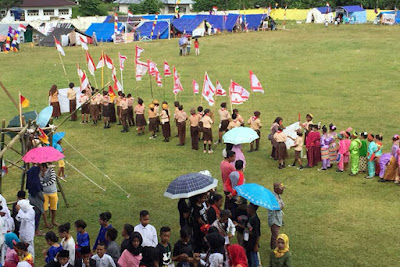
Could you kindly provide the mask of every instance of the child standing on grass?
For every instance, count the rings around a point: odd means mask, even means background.
[[[185,145],[186,131],[186,121],[188,117],[186,113],[183,109],[183,105],[180,105],[178,108],[178,112],[176,115],[177,122],[178,128],[179,144],[176,145],[178,146],[183,146]]]
[[[253,150],[254,142],[256,145],[255,151],[258,151],[259,147],[260,137],[260,130],[262,126],[259,118],[261,113],[259,111],[255,111],[253,116],[250,118],[249,119],[247,123],[251,126],[249,127],[258,133],[259,138],[254,141],[250,144],[250,151],[248,152],[252,152]],[[238,118],[239,122],[241,121]],[[237,114],[236,116],[238,116]]]
[[[144,134],[144,130],[146,125],[147,125],[144,114],[145,107],[143,104],[143,100],[140,98],[138,98],[137,102],[139,103],[135,106],[134,111],[136,115],[136,124],[139,136]]]
[[[128,107],[128,122],[129,126],[133,126],[135,125],[134,121],[133,112],[133,107],[134,99],[131,94],[129,94],[127,95]]]
[[[239,110],[237,109],[233,109],[233,114],[236,114],[238,122],[239,121],[242,127],[243,125],[244,127],[244,122],[243,117],[239,114]]]
[[[60,238],[62,238],[61,243],[60,243],[63,249],[69,251],[69,263],[73,265],[75,261],[75,247],[76,245],[74,240],[69,231],[70,231],[70,223],[66,223],[64,224],[59,226],[58,229]]]
[[[110,218],[111,220],[112,214],[109,212],[104,212],[99,215],[99,222],[100,226],[101,226],[97,237],[95,243],[93,247],[93,250],[96,251],[97,245],[102,242],[105,243],[106,243],[105,235],[107,230],[113,226],[110,224],[109,223]]]
[[[162,110],[160,115],[161,119],[161,123],[162,131],[164,139],[163,142],[169,142],[169,138],[171,137],[170,120],[169,110],[168,108],[168,104],[167,102],[163,102],[162,106]]]
[[[341,131],[338,137],[339,137],[340,141],[339,142],[339,148],[338,152],[340,159],[339,157],[338,170],[335,172],[344,172],[344,171],[346,168],[348,161],[349,153],[350,141],[348,138],[349,136],[347,132],[343,131]]]
[[[218,142],[215,143],[218,144],[222,143],[222,134],[227,131],[227,127],[228,127],[231,116],[228,110],[226,110],[226,102],[222,102],[224,103],[221,103],[221,108],[218,112],[220,118],[219,133],[219,137]]]
[[[117,264],[117,262],[121,254],[120,252],[120,248],[119,247],[115,241],[118,235],[118,230],[112,227],[110,227],[106,232],[106,236],[105,238],[107,243],[108,243],[106,251],[106,253],[112,257],[114,261],[115,264]]]
[[[35,226],[35,212],[33,208],[30,204],[29,200],[23,199],[17,202],[16,208],[18,211],[16,218],[21,224],[20,225],[19,238],[21,242],[28,244],[28,250],[32,255],[33,259],[35,256],[34,246]],[[2,205],[6,205],[4,202]]]
[[[367,170],[367,166],[368,162],[367,157],[367,149],[368,145],[367,140],[368,134],[367,132],[363,132],[362,134],[361,132],[361,146],[359,152],[359,157],[360,155],[359,162],[359,172],[365,173]]]
[[[155,111],[155,106],[152,102],[151,104],[149,104],[148,114],[149,122],[149,130],[151,134],[152,135],[148,138],[150,139],[154,139],[158,136],[156,134],[157,120],[157,114]]]
[[[58,160],[58,165],[59,169],[58,170],[57,175],[60,179],[65,180],[65,162],[63,157],[62,159]],[[65,150],[63,149],[61,145],[62,139],[60,139],[54,146],[57,150],[63,154]]]
[[[281,234],[277,237],[276,244],[277,242],[277,246],[270,254],[270,262],[269,266],[274,267],[280,267],[284,266],[287,267],[291,267],[292,265],[292,259],[291,254],[289,250],[289,239],[287,235],[285,234]]]
[[[195,50],[196,57],[198,55],[200,55],[199,43],[197,37],[194,42]]]
[[[241,126],[240,122],[237,120],[237,116],[234,112],[232,115],[232,121],[229,122],[227,129],[228,131],[234,128],[239,127]]]
[[[89,103],[85,103],[89,100],[89,98],[86,93],[86,89],[82,90],[79,100],[79,101],[81,105],[81,112],[82,120],[81,124],[88,123],[89,111]]]
[[[261,233],[260,229],[261,227],[261,223],[258,217],[257,212],[258,206],[251,203],[247,207],[247,211],[249,218],[248,222],[244,231],[244,245],[246,252],[249,267],[258,267],[259,265],[258,250],[259,252],[259,244]]]
[[[82,220],[78,220],[75,222],[75,226],[77,234],[77,244],[76,249],[78,253],[80,253],[82,248],[85,247],[90,247],[90,240],[89,235],[86,231],[87,224]]]
[[[375,153],[378,149],[378,146],[376,145],[374,135],[370,134],[368,134],[368,141],[370,142],[368,146],[367,152],[368,170],[368,175],[364,178],[369,179],[370,179],[374,178],[375,174]]]
[[[287,135],[283,132],[283,126],[279,125],[278,130],[274,135],[273,137],[277,144],[276,145],[276,152],[279,166],[277,167],[280,169],[285,168],[285,164],[284,161],[287,156],[287,152],[286,145],[285,143],[287,139]]]
[[[124,224],[123,230],[122,230],[121,234],[123,238],[123,240],[121,244],[121,250],[120,248],[121,255],[126,248],[127,250],[127,248],[129,244],[129,239],[130,235],[134,232],[134,227],[130,224]]]
[[[324,125],[322,128],[323,135],[322,136],[320,140],[321,148],[321,152],[322,166],[321,170],[325,171],[326,170],[331,167],[330,166],[329,149],[329,148],[331,141],[332,143],[332,139],[330,136],[327,132],[327,127]]]
[[[294,139],[294,145],[290,148],[294,148],[295,152],[295,159],[292,165],[289,165],[289,167],[294,167],[296,166],[296,162],[299,163],[299,168],[297,169],[303,169],[301,158],[301,153],[303,146],[304,141],[303,140],[303,134],[301,130],[302,129],[299,129],[296,131],[297,135],[296,139]]]
[[[107,91],[103,91],[102,104],[103,107],[102,112],[104,123],[104,129],[106,129],[110,128],[110,119],[111,107],[110,103],[111,101],[110,96],[109,96]]]
[[[193,107],[190,112],[191,114],[191,116],[189,118],[190,126],[191,142],[192,146],[192,150],[198,150],[199,134],[199,124],[200,118],[196,113],[196,111]]]
[[[152,247],[156,247],[158,243],[157,234],[155,227],[150,224],[150,216],[148,211],[147,210],[143,210],[141,211],[140,212],[140,219],[139,217],[140,224],[139,224],[134,227],[134,231],[140,233],[142,237],[143,240],[142,245],[144,247],[148,246]]]
[[[175,109],[174,112],[174,117],[175,123],[177,130],[177,135],[174,137],[178,137],[179,136],[178,133],[179,132],[177,120],[177,115],[179,111],[179,101],[175,101],[174,104]]]
[[[126,249],[123,251],[118,263],[120,267],[139,267],[140,262],[142,258],[141,254],[142,248],[142,236],[137,232],[133,232],[129,237],[128,245]]]
[[[358,135],[354,130],[351,137],[352,140],[349,149],[351,160],[351,171],[350,175],[353,176],[357,175],[359,171],[359,157],[360,159],[359,151],[361,147],[362,143],[361,142],[358,138]]]
[[[170,267],[174,267],[174,265],[172,261],[172,248],[170,243],[169,243],[171,235],[171,231],[170,227],[166,226],[165,226],[160,229],[160,243],[157,245],[156,250],[157,248],[159,266]]]
[[[49,246],[49,248],[42,251],[45,257],[45,262],[48,263],[49,263],[54,260],[54,259],[59,252],[64,249],[58,243],[58,238],[54,232],[52,231],[46,233],[45,238],[46,241]]]
[[[207,151],[207,143],[208,145],[208,153],[213,153],[212,148],[212,131],[211,126],[212,128],[213,121],[210,116],[211,116],[211,113],[209,109],[207,109],[204,111],[204,115],[201,121],[203,124],[203,134],[204,146],[203,153],[206,153]]]
[[[332,139],[332,141],[329,146],[329,158],[331,166],[327,168],[331,168],[333,164],[337,159],[337,150],[338,150],[336,142],[337,137],[336,128],[336,127],[332,122],[329,126],[329,135]]]

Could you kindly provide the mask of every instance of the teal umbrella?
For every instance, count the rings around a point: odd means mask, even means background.
[[[250,143],[259,138],[259,136],[256,131],[250,128],[246,127],[237,127],[230,130],[223,135],[223,137],[224,143],[228,143],[236,145],[246,143]]]
[[[65,134],[65,132],[57,132],[59,133],[55,133],[53,136],[53,140],[52,138],[53,142],[53,146],[54,148],[55,144],[57,144],[57,142],[63,138],[64,138]]]

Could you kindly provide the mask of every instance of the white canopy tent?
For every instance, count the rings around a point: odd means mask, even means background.
[[[307,15],[306,22],[307,23],[325,23],[326,20],[329,23],[333,23],[334,19],[334,15],[331,8],[329,7],[318,7],[310,10]]]

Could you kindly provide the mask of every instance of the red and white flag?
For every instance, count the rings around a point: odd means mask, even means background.
[[[142,77],[143,76],[147,73],[148,67],[148,66],[147,62],[143,62],[138,60],[136,60],[136,81],[141,81]]]
[[[104,53],[102,53],[101,57],[96,67],[96,69],[99,69],[104,67],[105,66]]]
[[[124,70],[124,62],[127,58],[128,57],[121,55],[119,52],[119,59],[120,69],[121,71]]]
[[[245,100],[243,99],[239,93],[231,93],[231,103],[234,104],[240,104],[244,103]]]
[[[144,49],[143,49],[136,45],[135,48],[135,61],[140,59],[140,56],[143,51],[144,53]]]
[[[96,69],[96,67],[92,58],[88,51],[85,51],[87,64],[89,72],[94,76],[95,75],[94,73]]]
[[[19,32],[25,32],[26,30],[26,26],[22,25],[24,24],[19,24],[18,29]]]
[[[162,80],[160,72],[157,71],[156,75],[155,76],[157,84],[159,87],[162,87]]]
[[[249,71],[250,78],[251,90],[254,92],[259,92],[264,93],[262,86],[259,81],[255,74],[250,70]]]
[[[176,94],[183,91],[183,89],[179,76],[175,67],[174,65],[173,69],[174,77],[174,84],[173,93]]]
[[[199,92],[199,85],[193,78],[192,84],[193,88],[193,92],[194,94],[198,94]]]
[[[118,91],[122,91],[123,93],[123,88],[122,86],[118,80],[116,76],[116,71],[114,67],[112,70],[112,75],[111,75],[114,82],[114,89]]]
[[[238,84],[232,81],[231,80],[230,88],[230,92],[232,104],[240,104],[248,100],[250,94],[248,91]]]
[[[54,39],[56,47],[56,48],[61,55],[65,56],[65,53],[62,47],[60,42],[57,40],[55,36],[54,35]]]
[[[113,61],[112,60],[109,56],[105,55],[104,54],[104,58],[106,66],[110,69],[113,69],[114,67]]]
[[[171,76],[172,74],[168,63],[166,63],[168,62],[164,60],[164,76],[167,77]]]
[[[222,88],[222,86],[217,79],[216,84],[216,96],[225,96],[227,95],[226,91]]]
[[[209,78],[207,73],[206,71],[204,78],[202,94],[205,99],[206,99],[210,106],[213,106],[215,102],[213,98],[216,92],[216,89]]]
[[[81,45],[84,50],[88,50],[87,41],[83,38],[82,38],[81,34],[79,37],[81,44]]]
[[[156,63],[152,62],[154,61],[148,60],[147,63],[148,63],[149,73],[152,76],[156,76],[156,74],[158,71],[158,69]]]
[[[130,11],[128,11],[128,18],[130,18],[134,17],[133,13]]]
[[[89,84],[89,82],[87,78],[86,73],[80,69],[79,64],[77,67],[77,71],[80,78],[80,89],[81,91],[87,88]]]

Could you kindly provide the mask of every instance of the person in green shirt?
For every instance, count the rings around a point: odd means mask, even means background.
[[[291,253],[289,250],[289,239],[287,235],[285,234],[279,234],[277,238],[277,245],[275,249],[271,251],[270,255],[270,259],[269,266],[272,267],[291,267],[292,265]]]
[[[350,175],[353,176],[357,175],[359,171],[359,151],[361,147],[362,143],[361,142],[358,138],[358,136],[357,132],[353,131],[351,137],[352,140],[349,149],[350,153],[351,167],[351,171]]]
[[[367,150],[368,144],[367,140],[368,134],[367,132],[363,132],[360,136],[361,136],[361,146],[359,152],[359,172],[361,172],[365,173],[367,170],[368,161],[367,158]]]

